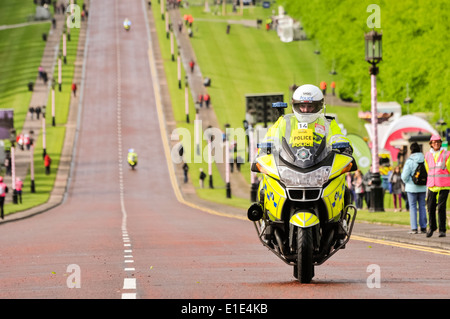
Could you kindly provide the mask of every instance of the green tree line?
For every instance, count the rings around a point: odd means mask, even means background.
[[[375,12],[366,10],[370,4],[378,4],[380,11],[380,28],[376,28],[376,32],[382,32],[383,60],[379,65],[379,73],[377,77],[378,101],[398,101],[402,106],[404,115],[408,109],[403,102],[407,95],[407,87],[413,102],[409,107],[409,113],[420,112],[433,112],[432,124],[442,116],[446,122],[450,124],[450,53],[448,49],[450,42],[450,3],[445,0],[427,1],[423,0],[385,1],[363,0],[278,0],[277,4],[282,5],[289,16],[299,20],[309,38],[315,42],[323,57],[330,65],[334,64],[337,71],[344,80],[340,85],[339,95],[342,99],[361,102],[363,110],[370,110],[370,84],[369,65],[365,60],[364,33],[371,31],[366,21]]]

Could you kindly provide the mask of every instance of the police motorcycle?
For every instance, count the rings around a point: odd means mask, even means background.
[[[131,21],[127,18],[126,18],[123,23],[123,26],[126,31],[129,31],[131,27]]]
[[[356,207],[351,204],[350,193],[346,186],[345,173],[357,169],[356,163],[351,155],[345,153],[351,146],[346,142],[327,145],[327,138],[305,130],[304,134],[312,134],[317,143],[305,144],[299,147],[290,145],[283,136],[280,142],[258,144],[258,154],[250,169],[262,175],[257,194],[257,201],[248,208],[248,217],[254,224],[261,243],[287,264],[293,266],[293,275],[300,283],[310,283],[314,275],[314,267],[322,264],[339,250],[344,248],[350,238],[357,212]],[[287,107],[287,103],[278,102],[273,104],[274,107]]]
[[[134,170],[138,160],[136,152],[135,153],[134,149],[129,149],[128,152],[127,157],[127,161],[130,166],[132,170]]]

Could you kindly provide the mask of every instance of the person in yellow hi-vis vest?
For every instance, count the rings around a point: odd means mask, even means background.
[[[314,142],[320,144],[322,139],[326,136],[327,145],[339,143],[345,148],[347,153],[352,154],[353,150],[350,141],[345,137],[336,121],[331,117],[325,116],[324,111],[325,106],[323,93],[318,87],[310,84],[299,86],[294,92],[291,103],[293,112],[284,116],[280,117],[274,125],[270,127],[264,139],[264,143],[273,143],[276,145],[281,142],[283,136],[289,144],[294,147],[301,147],[304,145],[312,146]]]

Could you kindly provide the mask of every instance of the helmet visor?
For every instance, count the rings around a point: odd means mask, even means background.
[[[323,102],[321,101],[308,102],[292,100],[292,105],[294,112],[301,113],[317,113],[322,110],[323,106]]]

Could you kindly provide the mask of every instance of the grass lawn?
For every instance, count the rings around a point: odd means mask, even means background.
[[[340,75],[329,75],[330,66],[323,64],[320,55],[313,54],[316,46],[312,41],[297,41],[289,43],[282,43],[274,31],[247,27],[243,25],[232,24],[230,34],[226,35],[226,19],[265,19],[270,12],[260,7],[246,8],[243,16],[231,14],[224,17],[213,13],[222,11],[211,8],[211,13],[206,13],[203,6],[194,6],[191,1],[189,9],[182,9],[181,14],[192,14],[194,18],[193,31],[195,35],[191,39],[202,74],[211,78],[211,85],[208,89],[222,130],[227,122],[234,128],[241,128],[245,115],[245,94],[280,92],[284,94],[284,101],[288,101],[290,97],[289,86],[293,84],[313,83],[318,85],[322,79],[330,83],[333,78],[339,89]],[[189,129],[193,138],[193,124],[185,124],[184,101],[184,90],[178,90],[176,63],[171,61],[170,50],[170,42],[166,38],[164,22],[161,17],[159,4],[155,3],[152,8],[155,19],[173,106],[177,126]],[[409,225],[409,212],[393,213],[391,196],[385,195],[385,213],[370,213],[366,210],[361,210],[358,215],[358,220]],[[197,189],[197,193],[200,197],[225,204],[246,208],[250,205],[249,199],[233,197],[231,201],[225,197],[224,183],[215,169],[214,175],[215,189]],[[348,132],[364,136],[366,135],[364,124],[357,116],[359,108],[329,105],[326,112],[338,114],[339,122],[343,123]],[[198,168],[208,169],[206,164],[190,164],[191,180],[198,186]],[[250,172],[248,162],[241,169],[245,177],[249,180]],[[190,118],[194,118],[195,114],[191,108]],[[226,8],[231,13],[231,5]],[[190,106],[194,103],[190,97]]]
[[[15,0],[2,0],[0,6],[0,25],[7,25],[18,24],[28,22],[28,18],[34,15],[36,12],[35,6],[32,1],[28,1],[22,0],[21,1]]]
[[[0,68],[0,108],[14,108],[14,125],[17,132],[20,132],[26,117],[28,110],[32,92],[28,91],[28,82],[35,82],[38,72],[38,68],[41,61],[43,52],[45,47],[45,43],[42,39],[42,33],[47,33],[51,27],[51,23],[45,23],[0,31],[0,61],[2,61],[2,68]]]
[[[161,50],[164,63],[164,69],[167,80],[169,90],[175,119],[177,127],[181,129],[187,129],[192,140],[194,139],[194,121],[195,117],[194,102],[190,94],[189,101],[190,109],[189,118],[191,119],[190,123],[186,123],[185,104],[185,91],[184,87],[180,90],[178,86],[177,63],[171,60],[170,45],[170,41],[166,38],[165,25],[161,17],[159,4],[155,3],[152,6],[152,11],[155,18],[158,39]],[[225,191],[225,185],[217,168],[213,165],[212,173],[214,184],[214,189],[200,189],[199,178],[199,169],[203,168],[204,172],[208,172],[208,164],[204,161],[198,161],[201,163],[189,163],[189,174],[191,182],[196,186],[198,194],[201,198],[209,199],[218,202],[226,202]],[[184,146],[186,158],[190,157],[190,154],[195,154],[194,145],[189,149]],[[233,198],[233,204],[239,203],[238,205],[244,207],[248,201]],[[207,146],[206,141],[202,140],[202,150]],[[185,72],[183,67],[181,77],[185,78]]]
[[[27,83],[36,80],[38,67],[41,61],[45,44],[42,38],[42,33],[48,33],[52,24],[48,23],[38,24],[0,31],[0,58],[3,62],[0,71],[0,107],[7,108],[14,107],[14,124],[17,132],[21,131],[27,114],[32,92],[28,92]],[[58,92],[57,85],[55,91],[55,126],[52,126],[51,101],[50,92],[46,107],[46,150],[52,159],[51,174],[46,176],[43,161],[43,143],[42,134],[35,136],[35,150],[34,155],[35,193],[30,193],[30,185],[31,181],[29,171],[27,176],[20,176],[24,181],[23,204],[14,204],[10,203],[5,205],[5,213],[8,214],[27,209],[45,203],[48,199],[53,188],[65,136],[66,125],[71,97],[71,86],[74,73],[74,63],[77,55],[79,29],[71,29],[71,41],[67,41],[67,64],[63,63],[62,74],[62,91]],[[8,0],[0,5],[2,13],[4,6],[11,7],[14,1]],[[55,66],[54,74],[49,76],[50,82],[53,76],[57,80],[57,66]],[[15,17],[20,17],[24,13],[16,13]],[[30,1],[33,13],[34,5]],[[77,4],[82,5],[79,0]],[[62,49],[62,38],[60,45]]]

